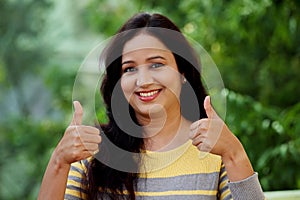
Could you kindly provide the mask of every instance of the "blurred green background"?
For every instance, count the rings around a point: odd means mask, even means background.
[[[89,0],[85,1],[75,0],[0,0],[0,175],[0,199],[36,199],[42,177],[50,155],[70,121],[72,114],[72,91],[77,71],[87,54],[100,41],[113,35],[124,21],[138,11],[161,12],[176,22],[186,35],[192,38],[205,48],[218,66],[226,88],[227,110],[226,122],[231,129],[242,141],[255,169],[259,174],[264,191],[300,189],[300,101],[300,0],[232,0],[228,1],[210,0],[176,0],[170,1],[144,0]]]

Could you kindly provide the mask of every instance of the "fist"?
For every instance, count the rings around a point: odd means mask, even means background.
[[[228,128],[222,119],[221,119],[213,108],[210,101],[210,97],[208,95],[204,101],[204,107],[208,118],[203,118],[191,124],[190,129],[190,138],[193,144],[201,151],[209,152],[215,154],[222,156],[228,151],[230,142],[235,137]]]
[[[60,141],[56,149],[56,152],[59,157],[59,160],[64,164],[70,164],[77,161],[88,158],[89,157],[99,150],[99,145],[101,142],[101,138],[99,129],[91,126],[86,126],[82,125],[83,109],[79,101],[73,101],[74,108],[74,112],[72,120],[70,124],[67,128],[62,139]]]

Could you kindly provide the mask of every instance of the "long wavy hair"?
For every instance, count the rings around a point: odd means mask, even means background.
[[[170,19],[160,14],[138,13],[131,18],[118,30],[117,34],[109,43],[101,55],[101,59],[103,60],[106,70],[100,90],[105,104],[108,118],[108,123],[100,126],[102,134],[102,140],[99,153],[91,161],[87,169],[87,178],[84,180],[87,185],[86,191],[90,200],[101,199],[135,199],[135,192],[137,188],[137,183],[139,175],[138,170],[142,160],[132,154],[119,152],[115,150],[114,145],[127,152],[138,153],[142,152],[144,148],[144,142],[142,137],[137,137],[142,134],[142,129],[137,120],[134,111],[125,98],[120,85],[122,52],[126,42],[141,32],[148,34],[157,38],[173,53],[178,67],[178,71],[186,77],[188,84],[183,84],[180,97],[181,109],[182,115],[189,120],[194,121],[206,116],[203,106],[203,102],[206,95],[205,90],[201,81],[200,68],[200,62],[196,53],[179,29]],[[125,162],[128,170],[119,169],[113,166],[123,166]],[[114,101],[117,101],[117,108],[113,109],[115,105]],[[192,100],[191,95],[194,95],[196,100]],[[193,94],[191,94],[191,90],[187,87],[192,87]],[[133,129],[132,120],[136,125]],[[170,34],[170,30],[176,34]],[[128,132],[123,130],[130,130],[130,135]],[[126,193],[122,192],[126,190]]]

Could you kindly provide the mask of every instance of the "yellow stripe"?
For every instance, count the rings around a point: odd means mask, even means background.
[[[66,190],[65,194],[66,192],[66,194],[74,196],[80,198],[81,196],[80,192],[75,190],[67,189]]]
[[[225,187],[227,185],[228,181],[226,179],[224,180],[220,183],[219,184],[219,188],[221,189]]]
[[[219,199],[226,199],[224,198],[231,194],[230,190],[229,189],[225,191],[221,194],[221,198]]]
[[[79,169],[84,171],[85,173],[87,170],[87,169],[84,163],[86,161],[84,160],[80,160],[82,161],[72,163],[72,167],[73,166]],[[92,159],[92,157],[90,157],[86,159],[88,163],[90,163]]]
[[[79,187],[81,187],[82,183],[81,185],[81,182],[78,182],[73,180],[68,180],[67,185]]]
[[[74,170],[70,170],[69,175],[80,178],[82,178],[82,174],[79,172]]]
[[[84,171],[85,173],[87,170],[86,166],[83,159],[81,162],[81,166],[83,167],[81,167]],[[92,159],[92,157],[90,157],[86,159],[88,163],[90,163]]]
[[[83,166],[81,162],[76,162],[71,164],[73,165],[71,166],[75,166],[74,167],[79,169],[82,170],[83,170]]]
[[[216,195],[217,193],[217,191],[215,190],[178,190],[174,191],[170,191],[158,192],[136,192],[136,195],[139,196],[160,196],[177,195]]]
[[[149,172],[146,168],[147,173],[141,173],[140,176],[142,178],[160,178],[173,177],[175,173],[177,176],[183,175],[187,175],[203,173],[205,174],[208,173],[219,172],[220,170],[222,161],[220,156],[214,155],[208,153],[205,157],[201,157],[199,150],[195,147],[190,145],[184,154],[179,154],[178,158],[173,160],[168,157],[168,153],[164,154],[157,153],[153,153],[149,155],[144,157],[144,165],[141,166],[143,172],[143,167],[150,169]]]

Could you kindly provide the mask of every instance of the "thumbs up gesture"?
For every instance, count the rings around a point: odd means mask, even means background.
[[[222,119],[218,115],[212,106],[210,101],[210,97],[207,96],[204,101],[204,106],[207,116],[208,117],[199,120],[191,124],[190,129],[190,138],[195,146],[201,151],[209,152],[218,155],[223,156],[233,147],[230,145],[239,145],[240,143],[234,135],[228,128]]]
[[[63,138],[60,141],[55,150],[56,155],[58,155],[59,160],[64,164],[70,164],[77,161],[84,159],[91,156],[98,151],[98,145],[101,141],[100,131],[96,128],[91,126],[86,126],[82,125],[83,109],[79,101],[73,101],[74,108],[74,112],[72,120],[70,124],[65,131]]]

